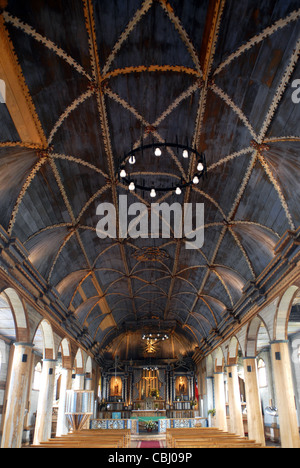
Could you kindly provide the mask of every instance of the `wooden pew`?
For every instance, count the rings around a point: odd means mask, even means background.
[[[167,447],[170,448],[262,448],[262,445],[257,443],[253,440],[250,440],[244,437],[240,437],[234,434],[221,431],[215,428],[194,428],[190,429],[167,429]]]
[[[86,430],[73,433],[52,439],[35,446],[30,446],[33,448],[128,448],[130,444],[130,430],[123,430],[113,429],[111,430]]]

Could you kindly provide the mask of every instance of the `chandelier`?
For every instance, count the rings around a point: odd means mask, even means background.
[[[155,333],[151,332],[153,333],[146,333],[142,335],[142,338],[143,340],[152,341],[156,343],[160,342],[161,341],[167,340],[169,339],[169,335],[165,333]]]
[[[157,351],[157,347],[156,347],[158,343],[169,339],[169,335],[167,333],[159,332],[152,332],[150,333],[144,333],[142,336],[142,340],[146,341],[145,342],[145,352],[148,354],[155,354]]]
[[[178,142],[174,143],[170,142],[146,144],[145,146],[142,141],[139,147],[131,149],[121,160],[118,167],[118,179],[127,184],[130,191],[136,191],[137,189],[143,191],[150,192],[150,197],[154,198],[157,196],[157,192],[173,192],[177,195],[181,195],[183,189],[193,185],[198,185],[201,178],[207,175],[207,170],[205,154],[203,153],[199,153],[196,149],[186,145],[179,144]],[[135,165],[138,161],[143,162],[144,152],[151,150],[154,157],[159,158],[163,156],[163,151],[166,149],[171,149],[176,151],[178,157],[182,157],[184,159],[188,159],[191,155],[195,156],[197,162],[196,171],[191,178],[183,181],[182,177],[180,182],[166,187],[158,187],[153,185],[139,184],[130,173],[131,167]]]
[[[158,367],[156,366],[154,366],[150,364],[148,366],[144,366],[143,369],[143,370],[152,371],[157,371],[158,369]]]

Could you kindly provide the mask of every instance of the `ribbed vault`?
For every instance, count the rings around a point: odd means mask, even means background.
[[[299,156],[300,144],[299,128],[300,106],[292,102],[292,83],[299,75],[299,1],[231,0],[195,1],[155,0],[84,0],[57,2],[30,0],[25,3],[10,0],[1,15],[1,29],[19,65],[35,117],[46,144],[40,145],[21,138],[5,105],[0,105],[0,223],[10,235],[19,239],[28,251],[30,261],[50,285],[56,288],[64,304],[97,342],[114,354],[121,348],[129,360],[135,354],[128,344],[128,322],[133,324],[136,347],[144,323],[163,326],[169,321],[176,323],[173,329],[177,352],[192,352],[219,324],[241,298],[246,284],[258,277],[274,257],[274,247],[285,232],[299,227]],[[96,234],[96,207],[103,202],[113,203],[118,212],[118,196],[128,194],[128,203],[142,202],[150,207],[151,200],[147,192],[129,193],[127,186],[116,178],[117,161],[142,139],[145,143],[171,141],[188,142],[206,155],[208,176],[178,196],[173,193],[163,193],[154,201],[201,203],[205,206],[205,242],[200,250],[187,250],[184,239],[99,239]],[[180,180],[188,180],[195,171],[195,158],[186,159],[171,150],[159,158],[147,156],[134,167],[135,180],[162,187]],[[155,247],[158,253],[157,258],[143,259],[144,248]]]

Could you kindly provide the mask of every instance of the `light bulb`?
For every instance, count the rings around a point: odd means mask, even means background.
[[[133,165],[134,163],[135,165],[136,159],[134,155],[133,155],[131,155],[129,159],[129,163]]]
[[[176,195],[180,195],[182,192],[181,188],[179,187],[177,187],[175,191]]]
[[[150,197],[155,198],[156,197],[156,193],[155,189],[151,189],[150,196]]]
[[[134,191],[135,190],[135,186],[134,182],[131,182],[129,185],[129,189],[130,191]]]
[[[120,172],[120,176],[121,178],[125,178],[127,174],[126,173],[125,169],[122,169]]]
[[[183,158],[185,158],[185,159],[189,157],[189,154],[187,150],[184,150],[183,153]]]
[[[197,166],[197,170],[200,172],[202,172],[204,170],[204,166],[202,162],[199,162]]]
[[[199,179],[198,176],[194,176],[193,180],[193,184],[197,185],[199,183]]]
[[[155,150],[155,156],[160,157],[162,154],[162,152],[160,148],[158,146]]]

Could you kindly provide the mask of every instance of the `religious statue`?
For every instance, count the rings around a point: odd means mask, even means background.
[[[185,392],[185,384],[182,377],[180,377],[179,384],[179,393],[184,394]]]

